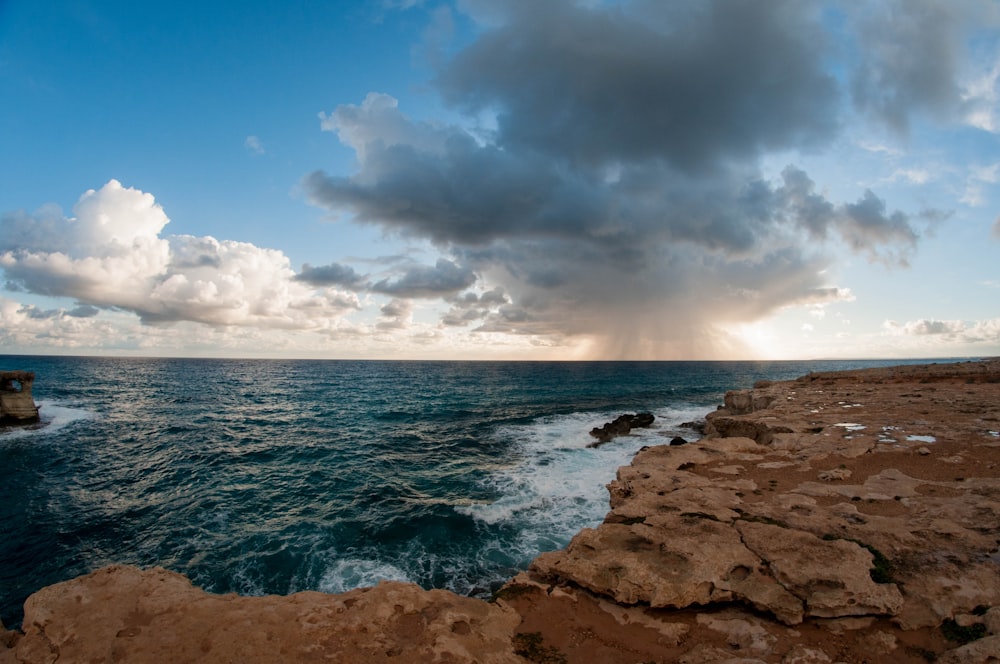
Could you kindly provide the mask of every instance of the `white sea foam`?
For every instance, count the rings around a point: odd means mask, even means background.
[[[599,525],[609,508],[606,484],[614,479],[618,467],[629,464],[635,453],[644,445],[664,444],[667,436],[682,434],[676,427],[680,422],[702,416],[705,411],[704,407],[684,409],[662,409],[656,412],[657,419],[652,428],[640,429],[595,448],[587,446],[594,442],[588,430],[615,418],[619,413],[582,413],[546,417],[530,424],[503,427],[495,434],[507,440],[518,455],[511,465],[494,471],[483,482],[499,496],[490,503],[456,506],[456,510],[490,526],[509,525],[519,531],[515,541],[505,543],[507,554],[524,562],[545,551],[563,547],[581,528]]]
[[[373,586],[384,580],[399,581],[412,581],[402,569],[390,563],[369,558],[352,557],[338,560],[328,567],[321,578],[319,584],[319,590],[323,592],[338,593],[356,588]]]
[[[30,437],[47,436],[75,423],[84,420],[93,420],[99,416],[96,412],[83,409],[64,406],[52,401],[42,400],[35,403],[39,408],[40,423],[21,427],[12,427],[6,430],[0,430],[0,441],[12,440]]]

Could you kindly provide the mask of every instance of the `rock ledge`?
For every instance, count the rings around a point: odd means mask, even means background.
[[[173,572],[116,566],[39,591],[25,603],[24,634],[0,631],[0,662],[108,661],[153,662],[165,661],[514,662],[779,662],[783,664],[837,662],[957,662],[977,664],[1000,661],[1000,360],[816,374],[728,393],[723,407],[707,416],[705,438],[691,445],[644,447],[608,486],[611,510],[598,527],[581,531],[564,550],[544,554],[500,591],[494,604],[393,582],[337,595],[310,593],[265,598],[208,595]]]

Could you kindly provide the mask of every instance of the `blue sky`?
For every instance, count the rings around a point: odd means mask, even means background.
[[[338,358],[664,359],[979,356],[1000,354],[1000,6],[995,0],[850,2],[516,0],[176,3],[6,0],[0,11],[0,352]]]

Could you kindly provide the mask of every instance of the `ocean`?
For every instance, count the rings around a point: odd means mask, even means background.
[[[793,378],[809,372],[897,364],[901,361],[723,362],[483,362],[240,360],[38,357],[0,356],[0,369],[35,371],[34,396],[43,420],[39,427],[0,430],[0,618],[8,627],[20,624],[25,597],[43,587],[115,563],[162,567],[182,573],[210,592],[255,595],[314,590],[337,592],[392,579],[484,597],[542,552],[564,547],[577,530],[600,523],[609,508],[605,486],[642,446],[698,436],[680,425],[716,409],[726,390],[750,387],[756,380]],[[655,425],[593,449],[588,431],[626,412],[653,411]]]

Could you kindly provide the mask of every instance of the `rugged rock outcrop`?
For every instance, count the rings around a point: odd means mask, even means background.
[[[39,421],[39,412],[32,396],[32,385],[35,377],[35,373],[24,371],[5,371],[0,373],[0,425],[18,425],[35,423]]]
[[[624,414],[609,422],[600,427],[595,427],[590,431],[590,435],[596,438],[596,442],[589,445],[592,447],[608,442],[617,436],[626,435],[634,428],[646,428],[652,425],[656,417],[651,413],[645,412],[634,414]]]
[[[1000,662],[1000,360],[810,375],[728,394],[725,405],[706,419],[707,437],[690,445],[644,447],[608,486],[611,509],[602,525],[581,531],[564,550],[545,553],[501,590],[494,604],[394,582],[338,595],[311,593],[265,598],[207,595],[170,571],[114,567],[39,591],[27,601],[23,635],[0,631],[0,663],[72,661],[405,661],[610,663],[643,661],[701,663],[945,662],[983,664]]]
[[[977,625],[975,616],[999,611],[1000,589],[1000,361],[989,361],[809,375],[796,381],[763,384],[726,395],[725,405],[707,417],[707,437],[692,446],[643,448],[609,486],[612,509],[602,526],[580,532],[565,549],[537,557],[526,578],[548,589],[563,587],[608,599],[645,615],[660,609],[697,611],[699,618],[724,610],[756,625],[777,645],[784,626],[834,626],[895,643],[890,661],[916,661],[949,648],[942,626],[960,616]],[[963,647],[961,662],[999,661],[990,637]],[[827,658],[801,660],[777,646],[757,649],[761,661],[858,661],[830,651]],[[714,661],[715,654],[702,659],[688,651],[683,661]],[[772,616],[773,622],[758,620],[762,613]]]
[[[395,662],[473,662],[504,664],[523,661],[513,653],[512,636],[521,618],[511,609],[439,590],[425,591],[416,585],[394,582],[334,595],[308,591],[284,597],[247,597],[209,594],[192,586],[185,576],[157,568],[144,571],[128,566],[114,566],[41,590],[25,603],[24,635],[17,639],[6,661],[0,649],[0,661],[27,662],[127,662],[134,664],[173,662],[307,662],[334,661],[344,663]]]

